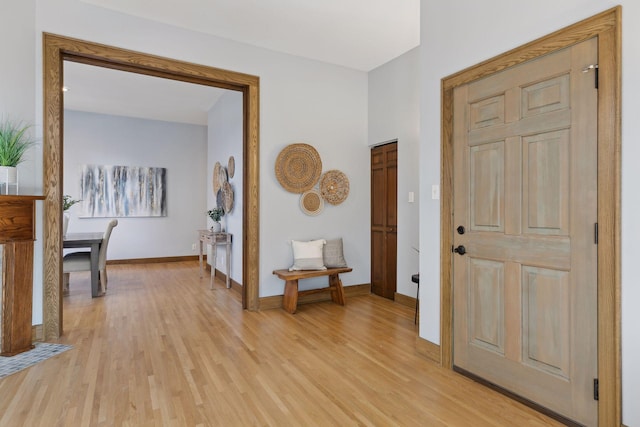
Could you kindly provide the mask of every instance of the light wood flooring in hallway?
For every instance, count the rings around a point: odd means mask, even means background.
[[[525,406],[453,372],[439,367],[416,352],[416,329],[413,309],[373,295],[348,298],[344,307],[328,302],[301,305],[295,316],[278,309],[255,312],[242,311],[239,293],[226,289],[220,281],[210,291],[208,277],[200,280],[197,262],[110,266],[107,296],[91,299],[88,273],[72,273],[69,296],[64,297],[64,335],[58,342],[73,345],[72,349],[0,381],[0,427],[29,426],[411,426],[555,426],[559,424]]]

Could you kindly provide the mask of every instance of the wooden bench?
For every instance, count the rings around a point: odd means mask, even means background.
[[[286,269],[276,270],[272,272],[285,282],[285,287],[283,299],[283,309],[292,314],[296,312],[298,300],[299,296],[327,291],[331,290],[331,297],[332,301],[340,305],[345,305],[344,289],[338,274],[343,273],[351,272],[352,268],[346,267],[341,268],[332,268],[325,270],[316,270],[290,271]],[[298,280],[322,276],[329,276],[329,286],[324,288],[314,289],[302,291],[298,291]]]

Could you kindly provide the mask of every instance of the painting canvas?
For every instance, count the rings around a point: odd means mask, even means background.
[[[158,217],[167,216],[166,193],[166,168],[151,167],[84,165],[82,169],[81,187],[82,191],[82,208],[81,217]]]

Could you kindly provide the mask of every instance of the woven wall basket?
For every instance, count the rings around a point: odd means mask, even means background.
[[[230,179],[234,177],[235,173],[235,161],[234,156],[230,156],[229,161],[228,159],[228,164],[227,168],[228,172],[228,178]]]
[[[275,165],[275,171],[276,177],[284,189],[290,192],[297,193],[302,193],[314,187],[320,177],[322,169],[322,163],[319,155],[315,148],[310,145],[302,143],[297,143],[286,146],[278,155]]]
[[[324,200],[333,205],[337,205],[343,202],[348,196],[350,188],[347,176],[342,172],[338,170],[329,170],[324,174],[320,180],[320,194]]]
[[[304,213],[311,216],[315,216],[319,214],[323,211],[324,207],[324,202],[321,196],[319,191],[316,189],[312,189],[303,193],[300,198],[300,207]]]
[[[214,166],[212,180],[214,197],[215,196],[217,197],[218,192],[221,188],[222,183],[220,181],[220,172],[221,166],[220,162],[216,162]]]
[[[223,182],[221,191],[223,195],[224,205],[223,205],[226,215],[232,211],[234,204],[234,193],[232,188],[229,182]]]

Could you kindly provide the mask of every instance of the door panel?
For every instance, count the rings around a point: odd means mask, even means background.
[[[564,130],[523,137],[524,146],[523,173],[525,178],[523,190],[525,206],[524,210],[526,214],[524,228],[526,233],[543,234],[568,235],[569,198],[563,196],[569,193],[569,173],[571,169],[569,162],[569,130]]]
[[[570,359],[570,334],[570,319],[569,314],[571,310],[569,299],[569,272],[531,267],[524,267],[523,272],[523,363],[565,379],[570,379],[569,371]]]
[[[469,263],[470,277],[470,294],[469,309],[471,322],[469,324],[469,334],[472,343],[497,353],[504,354],[504,273],[504,263],[485,260],[471,259]]]
[[[597,425],[597,403],[593,399],[592,379],[597,378],[596,271],[597,262],[593,231],[597,216],[597,95],[592,74],[581,72],[584,67],[597,63],[597,40],[593,39],[454,89],[454,226],[464,225],[468,232],[461,236],[452,230],[454,246],[463,245],[467,253],[453,257],[454,317],[454,365],[566,417],[587,425]]]
[[[505,161],[504,156],[504,142],[498,142],[475,146],[470,148],[470,174],[472,178],[470,182],[471,202],[471,229],[478,231],[482,230],[489,231],[503,231],[504,227],[503,219],[504,199],[504,175],[503,166]]]

